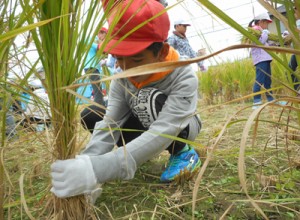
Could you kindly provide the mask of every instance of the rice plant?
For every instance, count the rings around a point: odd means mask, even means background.
[[[6,122],[7,114],[13,103],[13,100],[18,97],[17,88],[18,86],[14,84],[8,82],[8,73],[10,72],[13,65],[10,63],[13,57],[17,57],[20,52],[15,48],[14,41],[16,36],[46,23],[51,22],[46,20],[42,22],[38,23],[38,22],[31,25],[27,25],[26,22],[27,16],[31,17],[33,12],[25,13],[19,10],[20,8],[20,1],[9,1],[1,1],[0,4],[0,48],[0,102],[1,109],[0,111],[1,123],[1,158],[4,158],[4,149],[7,143],[6,140],[6,134],[5,130],[7,125]],[[0,183],[1,187],[0,190],[0,219],[4,219],[4,202],[3,204],[4,198],[5,190],[4,177],[4,171],[3,162],[1,162],[0,171]],[[24,80],[20,85],[24,84]]]
[[[220,96],[221,86],[222,86],[218,79],[218,73],[217,67],[211,67],[207,72],[198,74],[199,76],[200,81],[199,84],[199,89],[201,92],[202,97],[205,101],[208,104],[212,104],[216,102],[216,99],[219,99],[217,98],[222,96]]]
[[[91,46],[92,42],[88,43],[88,39],[94,39],[100,29],[104,25],[105,19],[105,13],[102,9],[101,2],[95,0],[88,3],[78,0],[73,1],[69,0],[57,1],[40,1],[34,2],[28,1],[24,1],[22,6],[24,11],[30,11],[33,7],[36,17],[29,18],[27,21],[31,25],[35,20],[42,21],[55,18],[52,22],[32,31],[32,36],[40,58],[41,63],[45,70],[45,75],[52,117],[53,134],[54,138],[51,141],[50,146],[54,146],[53,155],[53,159],[68,159],[73,157],[78,154],[81,147],[78,142],[77,132],[78,118],[78,106],[75,100],[75,96],[63,88],[75,83],[80,79],[82,74],[84,61]],[[83,195],[66,199],[51,198],[52,201],[48,207],[48,214],[50,218],[65,219],[79,219],[94,218],[93,212]],[[100,59],[103,47],[98,52]]]
[[[49,138],[49,149],[47,153],[53,154],[53,160],[71,158],[80,151],[80,138],[77,133],[78,119],[78,107],[74,96],[78,80],[82,79],[83,62],[91,45],[86,45],[86,39],[95,37],[96,33],[104,23],[107,12],[102,11],[100,2],[91,0],[87,6],[80,0],[46,1],[22,1],[24,16],[23,22],[27,21],[27,29],[40,26],[35,22],[46,23],[51,22],[31,32],[40,57],[40,61],[45,69],[46,73],[46,82],[50,100],[53,128],[53,138]],[[251,87],[252,70],[248,61],[233,63],[212,69],[199,76],[201,82],[200,88],[212,103],[214,96],[219,93],[223,82],[224,87],[223,91],[231,99],[241,99],[248,94]],[[282,90],[282,100],[286,100],[294,104],[284,107],[290,114],[284,118],[279,118],[275,124],[285,127],[287,136],[291,136],[299,131],[299,117],[295,120],[299,112],[299,98],[283,96],[285,91],[291,91],[292,96],[296,94],[291,88],[291,82],[288,76],[281,75],[289,72],[286,61],[274,53],[274,59],[279,62],[273,68],[278,69],[274,74],[276,89]],[[77,197],[70,199],[58,199],[51,196],[46,211],[39,216],[47,215],[48,218],[63,219],[75,219],[96,218],[92,210],[83,197]],[[246,142],[250,130],[253,123],[257,125],[261,115],[268,108],[267,104],[260,109],[250,114],[245,120],[249,120],[244,129],[239,161],[239,170],[241,182],[246,193],[247,189],[244,164],[249,159],[245,153],[247,146]],[[106,83],[110,80],[133,75],[150,73],[154,70],[163,71],[175,68],[174,67],[200,61],[195,59],[174,63],[165,63],[155,64],[127,71],[121,74],[103,79]],[[239,26],[226,15],[208,1],[198,1],[249,38],[255,42],[256,38],[243,27]],[[216,148],[227,128],[234,123],[238,123],[234,114],[221,130],[217,132],[217,137],[212,149]],[[210,151],[196,182],[194,190],[198,190],[200,181],[214,151]],[[291,32],[295,34],[293,40],[297,49],[297,36],[295,31],[293,16],[288,15]],[[1,55],[11,44],[11,40],[2,41],[6,35],[1,35]],[[255,201],[249,196],[246,202],[250,201],[263,217],[266,217]],[[166,209],[166,213],[162,216],[167,216],[171,213],[174,218],[183,219]],[[126,217],[139,217],[143,211],[136,210],[136,215],[131,215]],[[291,1],[282,1],[290,9],[293,5]],[[163,203],[163,198],[156,194],[159,205]],[[270,103],[269,107],[283,108],[275,103],[274,103]],[[29,71],[27,77],[33,73],[36,64],[34,64],[33,69]],[[8,60],[7,53],[0,58],[4,58],[0,60]],[[3,61],[1,67],[1,79],[5,72],[2,68]],[[197,196],[195,192],[193,200],[195,205]],[[98,52],[100,60],[103,48]],[[192,218],[197,216],[194,208]],[[289,201],[297,202],[297,198],[293,198]],[[106,205],[100,204],[103,209],[107,209]],[[223,215],[230,211],[231,205]],[[157,214],[155,208],[152,218]],[[2,50],[3,42],[7,45]],[[6,87],[3,94],[8,94]],[[286,173],[282,172],[284,177],[287,178]],[[2,181],[4,174],[0,172]],[[175,203],[173,210],[178,208]],[[296,120],[298,124],[290,123]],[[215,55],[211,54],[203,59]],[[275,202],[282,202],[278,198]],[[121,200],[117,196],[116,201]],[[256,126],[254,130],[254,141]],[[245,68],[248,72],[242,71]],[[8,2],[3,0],[3,4]],[[31,218],[30,213],[26,211]]]
[[[216,66],[211,66],[206,73],[199,74],[200,82],[200,90],[203,96],[209,104],[231,101],[237,99],[246,101],[252,99],[252,88],[254,83],[255,77],[255,71],[251,59],[245,59],[241,60],[237,60],[232,62],[227,62],[221,63]],[[273,92],[276,97],[282,97],[288,93],[292,95],[294,93],[286,87],[292,88],[294,84],[289,83],[289,78],[291,74],[290,70],[283,66],[275,60],[272,63],[272,76],[273,80],[272,85],[274,91]]]

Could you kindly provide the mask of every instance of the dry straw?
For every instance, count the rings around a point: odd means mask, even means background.
[[[262,110],[269,104],[265,104],[260,108],[252,113],[249,117],[248,121],[244,129],[242,138],[239,158],[238,163],[239,164],[238,168],[239,176],[242,187],[250,202],[253,206],[260,214],[264,219],[268,219],[267,216],[259,205],[258,201],[253,199],[248,192],[246,181],[245,168],[245,158],[246,142],[250,129]],[[291,38],[297,48],[299,44],[299,36],[295,28],[295,21],[294,14],[293,10],[289,10],[296,6],[299,9],[298,3],[293,1],[285,1],[281,2],[285,6],[287,14],[287,18],[277,11],[275,7],[277,6],[278,1],[269,1],[259,0],[258,2],[263,6],[278,19],[283,22],[289,33],[291,33],[287,43],[291,43]],[[261,45],[257,38],[258,33],[246,30],[221,10],[214,5],[208,1],[198,0],[198,2],[204,6],[218,17],[223,21],[241,33],[244,39],[248,39],[252,42],[256,43],[257,45]],[[274,59],[285,68],[289,73],[289,68],[287,64],[286,59],[282,60],[278,55],[272,52],[265,47],[261,47],[267,50]],[[274,47],[271,49],[277,53],[291,53],[289,49],[283,48],[282,47],[278,48]],[[201,170],[196,182],[198,185],[200,181],[204,172],[204,166],[207,164],[205,160],[204,165]],[[194,213],[196,205],[196,197],[198,193],[194,192],[193,213]],[[299,103],[299,99],[288,99],[293,102],[297,107]],[[279,37],[271,35],[271,38],[276,41],[280,41]],[[299,55],[299,50],[295,49],[292,53],[297,55]],[[300,117],[299,113],[297,113],[298,117],[298,123]],[[256,122],[256,126],[258,126],[258,122]],[[254,139],[256,134],[254,131]],[[244,48],[248,48],[246,45]],[[226,216],[222,216],[223,219]],[[277,32],[281,33],[280,30]],[[196,191],[197,189],[193,190]],[[194,220],[194,214],[193,217]]]
[[[42,25],[39,29],[31,31],[32,37],[39,53],[41,62],[45,69],[48,92],[50,98],[54,138],[50,140],[50,146],[55,146],[52,159],[65,159],[74,157],[80,147],[77,142],[78,138],[76,132],[78,124],[78,106],[76,105],[74,91],[81,84],[74,84],[80,79],[83,68],[83,61],[91,44],[87,45],[85,39],[95,37],[103,23],[108,12],[103,12],[99,1],[91,0],[88,6],[83,5],[83,0],[64,0],[60,1],[37,1],[33,3],[28,1],[23,2],[22,7],[24,14],[21,21],[17,27],[21,27],[24,22],[29,22],[25,29],[12,27],[11,33],[1,29],[4,34],[0,36],[0,52],[5,52],[11,45],[10,39],[24,31]],[[207,59],[225,51],[243,48],[260,47],[269,51],[274,58],[280,64],[288,69],[288,65],[274,51],[282,54],[289,53],[300,55],[299,49],[293,49],[273,47],[266,47],[258,45],[241,44],[232,46],[203,57],[184,61],[153,64],[135,68],[116,75],[104,78],[100,81],[109,81],[115,79],[145,74],[150,74],[156,71],[166,71],[181,66]],[[93,209],[83,196],[66,199],[61,199],[51,196],[46,207],[49,212],[48,219],[97,219]],[[239,176],[242,187],[250,202],[266,220],[268,218],[258,204],[257,200],[252,199],[248,192],[245,173],[245,158],[246,142],[252,124],[266,106],[266,104],[249,116],[248,123],[244,129],[239,159]],[[207,8],[224,21],[254,42],[258,44],[257,37],[247,31],[209,1],[197,0],[201,5]],[[197,191],[205,171],[216,148],[230,121],[230,119],[225,125],[211,149],[197,177],[195,187],[193,191],[193,213],[195,210],[197,200]],[[283,20],[288,27],[294,42],[299,43],[299,37],[294,34],[293,26],[288,26],[294,22]],[[272,5],[264,1],[258,1],[275,15],[281,18]],[[292,7],[292,1],[284,1],[288,9]],[[299,100],[291,97],[288,101],[299,104]],[[1,65],[1,81],[6,69]],[[288,108],[292,111],[298,111],[298,107]],[[26,209],[29,218],[33,218],[28,209]],[[97,53],[100,60],[102,50]],[[23,176],[20,177],[20,186],[22,184]],[[223,217],[230,211],[230,206]],[[3,56],[4,60],[8,60],[7,56]],[[3,173],[1,173],[1,177],[3,181]],[[5,41],[6,47],[2,46]],[[26,200],[23,195],[22,201]],[[300,118],[298,113],[298,124]],[[111,6],[114,0],[110,1]]]

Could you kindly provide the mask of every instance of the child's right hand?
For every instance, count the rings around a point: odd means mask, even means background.
[[[58,198],[65,198],[82,194],[91,194],[97,187],[97,181],[92,165],[91,161],[89,156],[85,155],[77,155],[74,159],[60,160],[55,161],[51,166],[51,170],[52,184],[51,192],[55,194]]]

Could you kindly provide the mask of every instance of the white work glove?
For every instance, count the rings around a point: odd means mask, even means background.
[[[102,193],[102,189],[99,185],[98,187],[89,193],[87,194],[85,194],[87,201],[91,203],[91,204],[95,204],[95,203],[97,199],[101,194]]]
[[[99,191],[97,188],[97,181],[92,165],[91,161],[89,156],[85,155],[77,155],[75,159],[62,160],[58,160],[54,162],[51,166],[51,170],[52,184],[51,192],[55,194],[58,198],[64,198],[82,194],[90,194],[92,198],[91,197],[91,202],[95,202],[93,201],[97,200],[93,198],[93,193],[99,194],[96,198],[100,195]]]
[[[262,32],[263,33],[265,33],[269,35],[270,33],[271,32],[267,29],[263,29]]]

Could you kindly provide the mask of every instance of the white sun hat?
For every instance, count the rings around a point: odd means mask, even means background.
[[[177,20],[174,22],[174,25],[181,25],[190,26],[192,25],[187,22],[181,19]]]
[[[260,14],[255,17],[254,19],[257,20],[266,20],[271,23],[272,21],[268,13],[266,12],[261,14]]]

